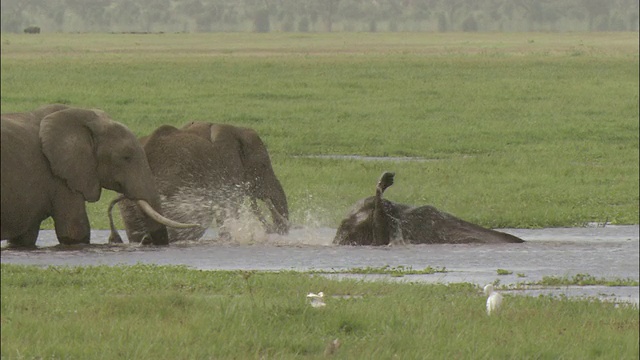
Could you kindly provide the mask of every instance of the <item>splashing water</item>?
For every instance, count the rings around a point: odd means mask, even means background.
[[[269,239],[262,223],[254,215],[250,209],[243,205],[240,207],[238,219],[230,217],[224,220],[223,228],[231,235],[232,242],[237,244],[244,245],[260,243],[264,243]]]

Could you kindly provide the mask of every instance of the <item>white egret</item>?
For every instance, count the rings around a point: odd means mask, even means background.
[[[311,306],[316,307],[314,308],[323,307],[327,305],[322,301],[324,296],[323,292],[319,292],[318,294],[312,293],[308,293],[307,297],[311,302]]]
[[[327,343],[324,354],[327,356],[335,354],[338,349],[340,348],[341,344],[340,340],[337,338]]]
[[[484,288],[484,293],[488,296],[486,304],[486,309],[488,316],[496,312],[500,308],[503,298],[500,293],[494,291],[494,288],[492,284],[487,284]]]

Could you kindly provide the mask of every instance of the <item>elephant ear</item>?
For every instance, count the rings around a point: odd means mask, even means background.
[[[237,129],[235,126],[227,124],[214,124],[210,123],[208,126],[209,133],[208,136],[208,140],[212,143],[216,143],[224,146],[230,152],[233,148],[236,153],[240,155],[241,159],[239,160],[244,161],[244,155],[242,152],[242,146],[241,139],[236,135]]]
[[[53,113],[42,120],[39,132],[43,152],[49,162],[54,175],[65,180],[69,188],[82,194],[86,201],[95,202],[100,198],[101,188],[97,170],[97,160],[95,155],[92,129],[100,119],[99,115],[95,112],[90,110],[72,108]]]

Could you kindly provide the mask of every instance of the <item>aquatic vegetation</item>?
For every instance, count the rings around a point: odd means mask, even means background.
[[[439,268],[428,266],[422,269],[415,269],[410,266],[406,267],[402,265],[394,266],[387,265],[380,267],[360,267],[327,271],[310,271],[313,272],[328,274],[373,274],[390,275],[396,277],[400,277],[406,275],[426,275],[438,273],[445,273],[449,271],[444,267]]]
[[[592,275],[586,274],[577,274],[573,276],[543,276],[541,280],[535,281],[525,281],[501,286],[502,289],[521,290],[533,287],[548,287],[571,286],[609,286],[613,287],[622,286],[639,286],[640,284],[638,280],[631,278],[606,278],[602,277],[598,278]]]
[[[616,286],[639,286],[639,281],[631,278],[622,279],[618,278],[613,279],[597,278],[588,274],[577,274],[571,277],[567,276],[544,276],[542,280],[535,283],[539,285],[552,286],[580,285],[581,286],[595,285]]]

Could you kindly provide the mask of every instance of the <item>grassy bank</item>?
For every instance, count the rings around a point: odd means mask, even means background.
[[[294,222],[334,226],[356,200],[373,194],[374,183],[383,170],[397,171],[396,184],[386,194],[392,200],[413,204],[430,204],[468,220],[489,227],[575,226],[590,221],[637,224],[639,215],[638,118],[638,33],[585,34],[390,34],[183,34],[137,35],[87,34],[44,34],[37,36],[2,34],[1,79],[3,112],[30,110],[44,103],[59,102],[103,109],[141,136],[162,124],[180,125],[194,119],[238,124],[255,128],[268,145],[276,171],[288,195]],[[298,156],[331,154],[427,158],[426,162],[394,162],[306,158]],[[106,228],[106,203],[113,197],[109,194],[90,208],[93,228]]]
[[[309,358],[324,358],[328,343],[337,338],[342,343],[335,353],[335,358],[354,359],[389,358],[561,358],[565,359],[606,358],[636,358],[638,353],[638,309],[594,301],[506,296],[502,310],[497,316],[487,317],[484,308],[485,299],[478,288],[468,284],[444,285],[330,280],[322,276],[291,272],[278,273],[207,271],[190,270],[182,267],[163,267],[143,265],[124,267],[41,268],[1,264],[2,303],[2,357],[9,359],[32,358],[104,359],[115,358],[155,359],[160,358],[276,358],[280,359]],[[315,309],[304,298],[309,291],[325,293],[326,308]]]

